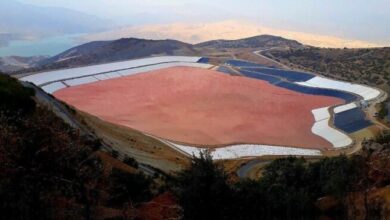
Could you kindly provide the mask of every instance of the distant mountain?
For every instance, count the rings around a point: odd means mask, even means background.
[[[97,31],[104,31],[111,23],[103,19],[74,10],[57,7],[44,7],[27,4],[17,1],[0,1],[0,46],[8,45],[6,44],[12,40],[33,40],[48,36],[83,33],[89,33]]]
[[[181,55],[192,56],[197,55],[208,56],[208,54],[228,48],[241,48],[257,50],[259,49],[282,48],[304,48],[302,44],[294,40],[290,40],[275,36],[267,35],[262,35],[249,38],[234,40],[218,40],[210,41],[194,45],[175,40],[150,40],[134,38],[123,38],[118,40],[106,41],[96,41],[77,46],[57,55],[41,61],[36,64],[35,67],[20,71],[14,73],[41,71],[51,69],[67,68],[72,67],[89,65],[103,63],[133,59],[151,56],[166,55]]]
[[[211,48],[243,48],[264,49],[268,49],[274,47],[282,47],[297,48],[301,48],[304,46],[297,41],[293,40],[286,39],[278,36],[266,35],[256,36],[242,39],[234,40],[214,40],[201,43],[195,45],[196,47],[200,47],[202,48],[206,47]]]
[[[197,53],[193,46],[193,45],[174,40],[149,40],[133,38],[124,38],[119,40],[109,41],[97,41],[88,43],[75,47],[55,56],[40,62],[40,65],[58,64],[70,66],[83,65],[95,63],[100,63],[131,59],[145,57],[155,55],[194,55]]]
[[[37,63],[48,58],[49,57],[43,56],[24,57],[16,56],[9,56],[5,57],[0,57],[0,72],[10,72],[28,68],[36,67]]]

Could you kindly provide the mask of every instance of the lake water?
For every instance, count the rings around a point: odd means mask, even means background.
[[[47,55],[51,56],[62,52],[70,48],[82,44],[78,40],[81,34],[75,35],[67,35],[54,37],[44,38],[39,40],[29,41],[23,41],[19,40],[15,41],[11,41],[6,47],[0,47],[0,56],[10,56],[14,55],[19,56],[28,56],[43,55]]]

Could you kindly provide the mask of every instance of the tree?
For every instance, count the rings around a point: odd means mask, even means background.
[[[109,202],[111,206],[117,207],[127,203],[135,204],[141,202],[147,201],[151,198],[151,194],[150,189],[152,182],[152,180],[141,173],[130,173],[114,168],[110,176],[110,200]]]
[[[179,198],[179,202],[184,210],[184,219],[227,219],[231,218],[233,198],[232,199],[233,192],[227,182],[227,176],[222,167],[213,163],[212,158],[208,152],[201,152],[199,158],[193,157],[191,165],[188,169],[180,173],[177,178],[177,194]]]
[[[34,95],[34,90],[30,88],[23,87],[17,80],[6,75],[0,73],[0,111],[8,115],[14,115],[17,113],[21,113],[23,114],[31,112],[35,109],[35,102],[32,98]]]

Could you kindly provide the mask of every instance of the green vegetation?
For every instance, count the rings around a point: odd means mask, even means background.
[[[375,140],[375,142],[381,144],[385,144],[390,143],[390,131],[384,131],[380,132],[380,133],[376,135]]]
[[[262,178],[258,180],[243,180],[231,185],[221,167],[214,164],[208,154],[204,154],[200,159],[194,158],[191,168],[180,174],[178,178],[178,195],[181,205],[184,209],[184,219],[204,219],[208,217],[212,219],[251,219],[266,218],[293,219],[305,217],[310,218],[319,213],[314,204],[318,198],[328,195],[333,195],[340,198],[350,192],[358,189],[357,180],[361,179],[363,175],[359,157],[349,159],[344,156],[332,158],[326,158],[314,163],[308,163],[305,159],[292,157],[276,160],[266,167]]]
[[[12,114],[14,115],[19,113],[25,113],[33,111],[35,106],[35,102],[31,99],[34,94],[34,90],[24,87],[15,79],[0,73],[0,109],[3,113],[8,115]]]
[[[132,174],[122,171],[118,169],[113,169],[110,178],[111,181],[110,186],[110,196],[109,205],[115,207],[122,207],[126,203],[137,203],[150,200],[152,195],[150,189],[152,184],[152,180],[141,173],[136,174]]]
[[[389,101],[390,100],[386,100],[386,101],[379,103],[379,105],[378,118],[382,120],[385,120],[388,114],[388,110],[387,105]]]
[[[139,167],[139,165],[137,161],[133,158],[126,156],[123,161],[124,163],[132,167],[137,168]]]
[[[191,168],[179,174],[177,178],[177,191],[180,204],[184,210],[184,215],[185,219],[228,219],[232,213],[231,211],[234,207],[234,198],[232,194],[233,193],[231,188],[227,182],[227,176],[224,172],[222,167],[214,164],[210,155],[206,153],[202,153],[200,158],[194,157],[191,164]]]

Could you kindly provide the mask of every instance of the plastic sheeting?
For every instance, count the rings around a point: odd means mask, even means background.
[[[227,60],[225,63],[229,65],[230,65],[238,67],[264,67],[266,66],[255,63],[250,62],[242,60]]]
[[[65,83],[66,84],[70,86],[74,86],[90,83],[98,81],[95,77],[89,76],[87,77],[72,79],[64,81]]]
[[[251,67],[247,67],[242,69],[247,70],[248,70],[259,73],[270,75],[274,76],[281,77],[288,80],[288,81],[295,82],[301,82],[306,81],[311,79],[316,76],[315,75],[308,73],[300,72],[296,71],[282,70],[283,69],[267,68],[257,67],[255,68]]]
[[[219,72],[230,74],[236,74],[236,72],[235,72],[229,68],[225,66],[219,66],[217,70]]]
[[[277,146],[263,145],[248,144],[232,145],[213,149],[193,147],[169,142],[169,145],[188,155],[194,155],[197,157],[199,157],[201,151],[210,150],[210,153],[214,160],[224,160],[241,158],[250,157],[256,157],[270,155],[282,155],[286,156],[290,155],[299,156],[318,156],[322,155],[321,150],[307,149]]]
[[[339,81],[317,76],[305,82],[298,82],[298,84],[307,86],[312,87],[317,87],[331,89],[344,91],[356,94],[360,96],[365,100],[370,100],[376,98],[380,95],[380,91],[376,89],[361,85],[344,82]]]
[[[350,103],[348,104],[342,105],[335,108],[334,107],[334,112],[337,113],[338,113],[350,110],[351,109],[359,107],[354,103]]]
[[[329,109],[329,107],[323,107],[325,108],[321,108],[312,110],[312,114],[314,115],[315,121],[328,120],[329,120],[330,116]]]
[[[61,89],[66,88],[66,84],[65,86],[62,82],[55,82],[53,83],[52,83],[42,87],[43,90],[47,93],[51,94]]]
[[[201,57],[203,58],[199,59],[198,63],[203,63],[208,64],[210,59],[205,57]]]
[[[366,119],[364,112],[360,109],[358,108],[354,108],[349,110],[338,113],[335,114],[334,121],[334,125],[345,132],[350,133],[360,130],[372,125],[372,123]]]
[[[307,94],[316,95],[329,96],[338,98],[342,99],[346,102],[351,102],[357,100],[358,97],[352,94],[340,91],[330,89],[314,87],[310,87],[302,86],[298,84],[284,81],[276,85],[287,89],[288,89]]]
[[[212,65],[208,64],[198,63],[178,62],[173,62],[171,63],[164,63],[147,66],[129,69],[127,70],[118,71],[120,74],[124,76],[136,74],[146,72],[152,71],[160,69],[173,67],[182,66],[188,67],[203,68],[207,68],[205,69],[212,67]]]
[[[110,72],[108,73],[103,74],[108,78],[111,79],[121,77],[123,76],[117,72]]]
[[[330,142],[335,148],[339,148],[348,146],[353,143],[352,139],[343,133],[329,126],[329,120],[322,120],[317,122],[313,124],[312,131],[313,133],[318,135]]]
[[[108,77],[104,74],[97,74],[99,75],[94,75],[95,78],[99,80],[106,80],[111,78]]]
[[[151,65],[159,63],[178,62],[189,62],[196,63],[201,57],[174,56],[164,56],[162,57],[155,57],[140,59],[118,62],[96,65],[77,68],[73,68],[60,70],[51,71],[39,73],[21,78],[20,80],[25,81],[31,82],[39,86],[46,83],[58,81],[67,79],[74,78],[102,73],[110,72],[118,70],[122,70],[137,67]]]
[[[256,73],[251,71],[245,70],[240,70],[240,73],[247,77],[263,80],[268,82],[272,84],[276,84],[281,82],[281,79],[277,77],[272,76],[264,74]]]
[[[240,73],[247,77],[263,80],[280,87],[298,92],[306,94],[314,95],[329,96],[338,98],[342,99],[346,102],[356,101],[358,97],[352,94],[340,91],[330,89],[322,88],[316,88],[304,86],[294,83],[295,82],[282,81],[282,79],[278,77],[251,71],[246,69],[242,69],[241,68]]]

